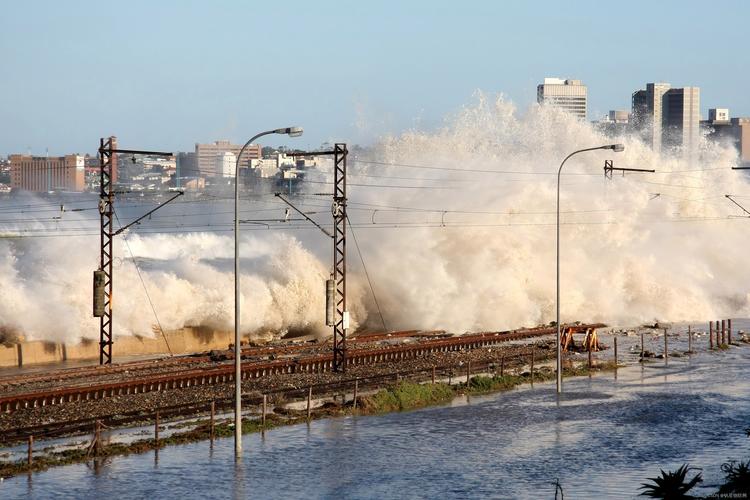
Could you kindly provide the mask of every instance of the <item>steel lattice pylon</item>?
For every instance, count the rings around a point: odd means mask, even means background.
[[[116,236],[183,194],[179,191],[175,196],[162,203],[134,221],[115,230],[113,225],[115,216],[113,203],[114,199],[114,184],[117,180],[117,154],[147,155],[173,157],[171,152],[132,150],[117,149],[117,138],[111,135],[108,139],[100,139],[99,155],[100,167],[100,195],[99,208],[101,221],[100,228],[100,266],[94,277],[95,284],[94,297],[94,317],[100,317],[100,364],[112,364],[113,326],[113,309],[112,305],[113,291],[113,240]],[[102,272],[104,276],[103,283],[103,290],[99,289],[98,283]],[[103,291],[103,304],[98,304],[101,291]]]
[[[100,163],[100,195],[99,208],[101,221],[100,242],[100,270],[105,273],[104,313],[100,318],[100,364],[111,364],[112,360],[112,297],[113,285],[112,281],[113,273],[113,238],[114,234],[113,221],[113,164],[116,160],[114,153],[116,146],[116,138],[110,137],[106,140],[100,139],[99,157]]]
[[[336,143],[334,149],[334,191],[332,208],[334,223],[334,257],[333,278],[335,282],[335,315],[333,343],[333,371],[340,372],[346,372],[346,342],[347,326],[344,318],[346,310],[346,181],[347,148],[345,143]]]
[[[334,156],[334,185],[332,209],[334,230],[332,234],[285,198],[278,192],[276,196],[317,227],[327,236],[333,238],[333,269],[332,278],[334,282],[333,361],[332,371],[337,372],[346,372],[346,338],[348,326],[348,313],[346,309],[346,225],[347,217],[346,208],[347,202],[346,185],[347,159],[348,151],[345,143],[336,143],[333,150],[312,152],[302,152],[290,153],[291,157],[312,156]],[[326,324],[330,325],[329,320],[327,315]]]

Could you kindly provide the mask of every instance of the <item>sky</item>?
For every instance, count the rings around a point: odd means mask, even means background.
[[[546,76],[581,79],[589,88],[589,118],[597,118],[611,109],[629,109],[631,93],[653,80],[700,87],[703,116],[709,107],[728,107],[732,116],[750,116],[750,62],[747,50],[746,22],[750,17],[750,3],[743,0],[700,1],[686,0],[608,2],[596,1],[372,1],[368,2],[302,1],[273,2],[168,0],[115,2],[4,0],[0,22],[0,155],[15,153],[49,154],[94,153],[101,136],[117,135],[122,148],[180,151],[192,151],[195,143],[227,138],[240,144],[260,131],[285,126],[304,126],[305,134],[300,139],[273,138],[262,144],[314,148],[326,141],[365,145],[410,129],[434,130],[461,107],[472,104],[476,91],[505,94],[522,112],[536,101],[536,85]]]

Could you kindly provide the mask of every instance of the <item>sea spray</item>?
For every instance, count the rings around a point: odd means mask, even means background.
[[[380,305],[393,328],[445,328],[456,331],[501,329],[548,322],[555,319],[555,204],[557,168],[564,157],[577,149],[619,142],[626,143],[626,152],[599,151],[579,154],[566,164],[561,187],[562,319],[627,323],[658,320],[687,320],[748,314],[747,273],[741,265],[748,228],[744,221],[727,217],[738,210],[724,199],[724,193],[749,194],[746,176],[730,169],[738,160],[734,147],[701,141],[700,160],[688,162],[678,154],[657,154],[633,137],[607,137],[590,125],[558,110],[534,105],[522,116],[503,98],[492,100],[480,94],[476,104],[460,111],[435,133],[412,131],[382,141],[362,162],[354,161],[353,179],[363,183],[384,183],[388,180],[356,178],[357,174],[400,177],[391,184],[407,184],[420,189],[351,187],[352,218],[360,227],[360,240],[377,272],[373,280],[381,292]],[[615,166],[657,169],[657,174],[631,174],[604,179],[604,159],[614,160]]]
[[[116,239],[114,274],[114,335],[133,335],[153,336],[157,321],[145,295],[144,284],[154,306],[161,327],[168,330],[189,326],[204,326],[225,330],[233,328],[234,314],[233,276],[230,257],[233,241],[230,236],[207,233],[129,235],[128,240]],[[90,237],[10,239],[0,240],[2,274],[0,280],[0,320],[5,332],[20,332],[25,338],[58,341],[76,341],[82,337],[95,338],[98,334],[98,318],[93,318],[91,310],[91,272],[97,266],[92,257],[96,251],[97,241]],[[290,236],[273,233],[262,238],[251,235],[242,235],[241,318],[242,332],[250,334],[270,334],[301,333],[326,336],[323,284],[329,273],[322,261],[303,248],[299,241]],[[361,303],[362,291],[355,279],[350,289],[349,301],[355,328],[357,319],[367,316]],[[136,262],[141,270],[142,284],[135,269]]]
[[[436,132],[411,131],[383,139],[373,147],[349,157],[349,213],[383,316],[391,329],[493,330],[546,323],[555,319],[555,216],[556,170],[563,158],[576,149],[616,142],[625,143],[625,152],[600,151],[578,154],[566,164],[561,186],[562,320],[601,321],[624,324],[658,319],[674,321],[748,315],[750,273],[742,265],[749,226],[723,194],[750,195],[745,175],[730,168],[738,161],[734,147],[701,141],[698,160],[686,161],[678,154],[657,154],[633,137],[607,137],[590,125],[554,109],[534,105],[521,114],[508,100],[478,95],[475,102],[456,113]],[[115,335],[153,335],[155,320],[134,265],[137,261],[163,329],[200,325],[229,330],[233,325],[233,247],[230,203],[205,209],[206,203],[176,204],[115,240]],[[65,213],[63,222],[8,222],[12,209],[4,212],[0,233],[17,234],[20,228],[54,230],[56,224],[88,228],[90,237],[61,232],[60,237],[0,239],[0,328],[34,339],[67,340],[98,336],[98,320],[91,316],[91,272],[98,267],[97,212]],[[316,229],[291,231],[284,231],[242,226],[242,331],[252,335],[293,331],[330,335],[324,324],[324,282],[331,270],[331,241]],[[380,325],[374,302],[350,238],[348,246],[348,306],[356,325]],[[323,185],[308,182],[305,195],[293,199],[322,224],[330,224],[330,198],[318,196]],[[614,160],[615,166],[657,169],[657,173],[603,177],[604,159]],[[244,202],[244,207],[282,218],[284,207],[270,196],[262,201]],[[331,163],[321,163],[319,175],[309,173],[307,180],[331,181]],[[35,217],[14,212],[17,219]]]

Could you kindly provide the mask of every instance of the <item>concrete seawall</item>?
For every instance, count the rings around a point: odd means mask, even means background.
[[[170,350],[174,354],[186,354],[214,349],[226,349],[233,340],[233,331],[218,331],[195,327],[165,332],[165,335],[152,338],[132,336],[115,338],[113,349],[114,359],[125,356],[169,354]],[[65,344],[41,341],[28,341],[9,346],[0,346],[0,367],[15,367],[67,361],[90,360],[99,359],[99,341],[85,340],[77,344]]]

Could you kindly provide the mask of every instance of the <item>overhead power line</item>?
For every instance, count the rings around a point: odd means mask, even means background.
[[[142,285],[149,304],[151,308],[161,334],[169,351],[170,356],[174,356],[160,321],[154,305],[147,288],[136,259],[127,239],[127,234],[123,235],[123,239],[128,249],[139,279]],[[120,230],[124,229],[123,228],[116,213],[113,208],[113,213],[119,225],[121,226]]]
[[[732,195],[726,194],[725,197],[731,201],[731,202],[737,206],[744,212],[749,216],[750,216],[750,211],[749,211],[742,205],[736,201]]]
[[[466,228],[513,228],[543,226],[555,226],[554,222],[465,223],[434,221],[394,222],[378,222],[374,223],[357,221],[353,223],[353,227],[360,229],[405,229],[428,228]],[[141,229],[135,230],[133,234],[145,235],[150,234],[186,234],[232,232],[232,228],[222,229],[232,224],[195,224],[197,225],[173,226],[161,228]],[[38,230],[16,230],[12,232],[0,230],[0,241],[4,239],[14,239],[51,237],[79,237],[99,236],[97,232],[93,232],[89,229],[82,228],[79,232],[72,233],[61,230],[42,229]],[[639,221],[639,225],[674,223],[707,222],[733,222],[741,219],[731,216],[716,216],[712,217],[687,217],[656,219]],[[313,229],[308,225],[284,224],[270,225],[260,227],[250,226],[245,231],[264,231],[268,230],[287,231]],[[612,221],[572,221],[559,223],[563,226],[578,226],[631,224],[630,222]]]
[[[396,167],[400,167],[431,170],[455,172],[480,173],[499,174],[537,175],[557,175],[557,172],[538,172],[518,170],[505,170],[489,169],[469,168],[449,167],[429,165],[423,165],[403,163],[375,161],[356,159],[356,162],[379,166]],[[566,175],[583,175],[588,176],[601,174],[581,173],[571,173]]]
[[[455,172],[502,174],[537,175],[557,175],[556,171],[548,171],[537,172],[525,170],[490,169],[451,167],[434,165],[392,162],[357,159],[353,159],[354,165],[349,166],[351,168],[355,167],[357,163],[380,166],[393,167],[401,167],[419,169]],[[680,175],[690,173],[726,170],[732,170],[730,166],[701,168],[677,170],[660,170],[654,173],[661,174],[667,174]],[[601,174],[589,172],[575,172],[562,175],[577,176],[598,176]],[[377,176],[355,172],[351,172],[347,176],[382,177],[391,177],[389,176]],[[475,180],[467,179],[434,178],[429,180],[441,180],[464,181],[472,182]],[[319,168],[313,167],[310,172],[323,172],[324,170]],[[222,172],[210,170],[217,174]],[[427,180],[429,179],[414,179],[417,180]],[[407,180],[412,178],[401,178]]]
[[[367,280],[379,315],[383,326],[384,331],[389,331],[388,329],[381,309],[368,272],[363,257],[354,229],[354,228],[347,214],[346,218],[355,243],[356,248]]]

